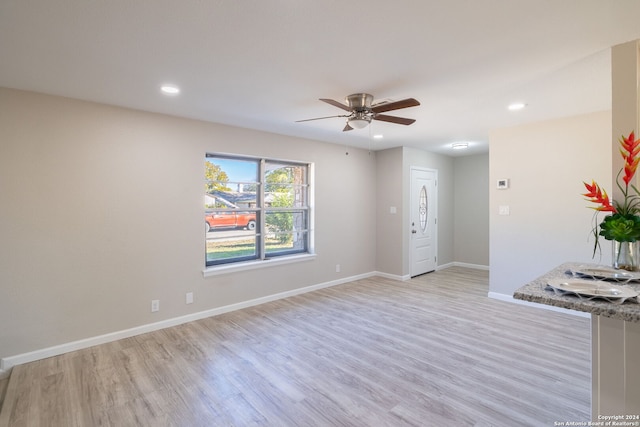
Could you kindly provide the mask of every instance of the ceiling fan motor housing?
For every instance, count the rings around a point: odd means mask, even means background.
[[[369,94],[363,93],[356,93],[358,94],[353,94],[346,97],[345,100],[350,107],[356,111],[368,111],[371,109],[371,105],[373,101],[373,96]]]

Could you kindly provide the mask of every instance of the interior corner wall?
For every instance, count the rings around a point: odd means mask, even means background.
[[[578,116],[495,130],[490,135],[490,292],[511,296],[516,289],[564,262],[598,262],[610,264],[610,243],[603,240],[602,255],[592,258],[594,240],[591,234],[594,212],[582,195],[585,191],[583,181],[595,180],[609,192],[612,184],[611,173],[612,156],[611,149],[611,111],[603,111]],[[498,180],[509,179],[509,188],[500,190],[494,185]],[[499,215],[499,206],[509,207],[509,215]]]
[[[468,156],[456,157],[454,163],[454,258],[457,263],[466,264],[478,267],[489,267],[489,154],[481,154]]]
[[[375,271],[376,243],[376,168],[375,153],[353,148],[346,157],[343,146],[22,91],[0,88],[0,237],[0,359],[80,340],[166,320]],[[209,151],[311,162],[315,164],[315,260],[203,278],[204,254],[203,189],[204,155]],[[150,313],[150,300],[160,299],[160,312]],[[194,304],[185,305],[185,293],[194,292]],[[336,264],[341,264],[341,273],[336,273]]]

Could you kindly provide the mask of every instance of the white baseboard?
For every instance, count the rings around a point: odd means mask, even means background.
[[[402,275],[396,275],[382,272],[376,271],[374,275],[394,280],[401,281],[405,281],[410,279],[410,275],[406,275],[400,276]]]
[[[437,266],[435,271],[440,271],[452,267],[456,266],[469,268],[483,270],[489,270],[489,266],[465,263],[455,262],[452,262]],[[404,281],[411,279],[411,275],[397,275],[376,271],[375,275],[393,280]]]
[[[489,270],[489,266],[485,265],[473,264],[469,263],[457,262],[451,262],[449,263],[443,264],[436,267],[436,271],[444,270],[444,269],[452,267],[462,267],[481,270],[485,270],[487,271]]]
[[[359,275],[348,277],[306,287],[258,298],[251,300],[186,315],[111,333],[71,342],[34,351],[0,359],[0,380],[4,374],[8,376],[13,366],[30,362],[114,341],[150,332],[233,311],[309,292],[373,276],[379,273],[372,272]]]
[[[436,271],[438,271],[446,269],[457,265],[456,264],[455,262],[451,262],[449,263],[448,263],[436,266]]]
[[[457,262],[453,262],[455,263],[451,263],[455,266],[469,268],[473,269],[484,270],[488,271],[489,270],[489,266],[487,265],[483,265],[467,263]]]
[[[493,292],[489,292],[487,297],[494,299],[533,307],[537,308],[544,309],[587,318],[591,318],[591,314],[589,313],[552,306],[549,305],[536,303],[517,299],[510,295]]]

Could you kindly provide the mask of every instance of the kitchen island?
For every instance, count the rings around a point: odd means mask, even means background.
[[[580,263],[565,263],[516,290],[512,296],[516,299],[573,310],[591,313],[592,357],[592,422],[608,421],[623,422],[619,425],[640,426],[640,304],[638,298],[628,299],[622,303],[610,302],[604,299],[589,299],[575,295],[558,293],[548,287],[548,283],[560,279],[578,279],[573,273],[589,267],[599,267],[595,265]],[[640,280],[627,282],[607,282],[616,287],[627,286],[640,293]]]

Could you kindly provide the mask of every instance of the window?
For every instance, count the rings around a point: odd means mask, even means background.
[[[205,158],[205,206],[206,266],[253,260],[262,260],[280,256],[310,252],[310,206],[309,165],[285,161],[207,154]]]

